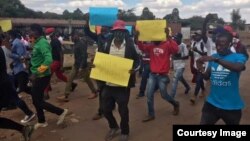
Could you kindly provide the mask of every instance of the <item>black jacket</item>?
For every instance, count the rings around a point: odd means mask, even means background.
[[[126,34],[125,39],[126,44],[125,51],[125,58],[130,59],[134,61],[133,64],[133,69],[137,71],[138,69],[139,71],[140,63],[139,57],[135,49],[134,43],[132,39],[129,36],[129,34]],[[113,36],[112,34],[111,36],[108,40],[106,44],[107,45],[103,47],[105,48],[100,48],[99,51],[104,53],[109,54],[112,41],[114,37]],[[136,76],[136,74],[134,73],[130,75],[129,84],[128,82],[128,87],[130,88],[135,86]]]

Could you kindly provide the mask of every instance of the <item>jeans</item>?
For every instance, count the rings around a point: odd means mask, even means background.
[[[196,97],[199,93],[200,89],[205,90],[204,84],[203,77],[202,73],[198,72],[197,71],[196,78],[196,85],[194,94]]]
[[[21,132],[22,132],[22,131],[24,127],[24,126],[12,120],[6,118],[0,117],[0,128],[3,129],[10,129],[15,130]]]
[[[29,77],[27,72],[22,71],[20,72],[13,77],[15,77],[15,81],[16,87],[20,88],[19,89],[18,93],[25,92],[29,94],[31,93],[31,88],[27,86],[28,81],[28,77]]]
[[[189,85],[184,78],[183,75],[185,68],[183,68],[175,70],[174,76],[173,79],[172,88],[171,95],[174,99],[175,97],[178,84],[178,81],[181,81],[183,85],[184,85],[186,89],[190,89],[190,86]]]
[[[128,135],[129,133],[129,114],[128,105],[130,94],[130,88],[122,87],[117,87],[105,86],[105,87],[102,94],[103,100],[103,109],[105,118],[108,120],[109,126],[112,130],[112,128],[117,128],[119,127],[115,118],[113,115],[112,111],[115,104],[116,102],[118,105],[118,109],[121,119],[120,126],[121,130],[121,134]]]
[[[33,112],[29,109],[27,105],[23,100],[19,98],[18,93],[17,94],[16,89],[14,83],[14,76],[10,75],[9,74],[9,79],[12,83],[12,87],[9,91],[9,92],[11,96],[11,101],[20,109],[27,115],[29,116],[33,114]]]
[[[45,109],[45,110],[55,114],[60,115],[64,112],[64,110],[53,105],[49,103],[44,101],[44,91],[45,89],[48,85],[50,81],[50,76],[45,76],[47,77],[36,78],[33,83],[32,92],[32,97],[33,103],[37,112],[38,122],[40,123],[44,123],[45,121],[45,117],[43,109]]]
[[[200,124],[203,125],[212,125],[216,123],[219,119],[221,119],[228,125],[239,125],[241,117],[242,117],[242,111],[240,110],[224,110],[216,107],[207,102],[205,102],[204,106],[203,106],[201,119]]]
[[[91,89],[92,93],[96,93],[97,91],[91,79],[90,78],[90,72],[89,68],[87,68],[83,69],[80,73],[79,70],[79,69],[74,66],[72,66],[72,70],[71,71],[69,79],[68,77],[68,82],[66,83],[65,92],[65,96],[69,96],[70,92],[71,92],[71,88],[73,81],[79,72],[81,76],[81,78],[82,76],[85,80],[89,88]]]
[[[139,96],[144,96],[145,95],[145,91],[146,87],[150,72],[150,67],[149,63],[144,63],[143,66],[142,79],[141,77],[140,89]]]
[[[151,73],[150,73],[148,82],[147,87],[147,96],[148,114],[150,116],[155,116],[154,107],[154,98],[155,86],[158,84],[162,98],[170,103],[174,106],[177,106],[177,101],[176,101],[168,94],[167,89],[167,85],[170,81],[168,76],[166,75],[162,75]]]

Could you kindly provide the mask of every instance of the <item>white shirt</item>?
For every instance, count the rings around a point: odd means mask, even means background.
[[[215,42],[211,39],[213,38],[208,37],[207,41],[205,45],[205,46],[207,49],[207,56],[210,56],[216,53],[217,53],[216,46]]]
[[[7,71],[8,74],[12,74],[13,71],[12,70],[10,67],[10,64],[14,61],[12,60],[14,59],[10,58],[11,54],[11,50],[10,50],[4,46],[2,46],[3,51],[4,51],[6,63]]]
[[[116,47],[114,43],[114,39],[111,44],[110,50],[109,54],[115,56],[124,58],[125,56],[125,48],[126,44],[125,43],[125,39],[123,42],[120,47],[121,48]],[[119,86],[121,85],[118,85],[107,82],[106,84],[110,86],[115,86],[113,87]]]
[[[193,42],[191,47],[192,51],[194,47],[196,47],[198,51],[203,52],[207,52],[207,47],[206,49],[205,45],[203,41],[202,39],[201,41],[197,42]],[[196,62],[199,58],[203,57],[197,52],[193,51],[194,55],[194,68],[198,69],[197,68]],[[201,44],[203,44],[204,46],[202,51]],[[204,67],[206,68],[208,63],[207,64],[206,62]]]
[[[186,61],[182,59],[178,59],[180,60],[173,60],[174,70],[185,68]],[[181,58],[182,57],[188,56],[188,50],[186,44],[182,43],[177,47],[179,47],[179,51],[178,54],[181,54]]]

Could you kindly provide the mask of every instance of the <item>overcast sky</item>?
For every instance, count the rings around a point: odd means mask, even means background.
[[[48,11],[58,13],[60,14],[66,9],[72,12],[74,10],[79,7],[84,13],[87,12],[90,6],[114,6],[123,9],[136,8],[135,15],[140,15],[144,7],[148,7],[156,16],[156,17],[161,18],[167,14],[171,13],[173,8],[178,8],[180,12],[180,18],[186,18],[190,17],[194,15],[199,15],[204,16],[209,13],[218,13],[218,16],[223,18],[225,21],[230,22],[230,14],[232,10],[240,8],[241,12],[242,18],[247,20],[247,23],[250,23],[250,0],[21,0],[23,4],[27,7],[32,9],[36,11],[41,11],[45,12]]]

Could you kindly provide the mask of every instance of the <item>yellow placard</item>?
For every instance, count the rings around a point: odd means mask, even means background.
[[[126,87],[127,85],[128,87],[128,83],[130,76],[129,70],[132,70],[133,60],[128,59],[110,55],[98,52],[97,52],[95,56],[94,62],[95,68],[94,67],[91,71],[90,77],[94,79],[103,81],[118,85]]]
[[[166,20],[141,20],[136,22],[136,26],[138,30],[140,33],[139,37],[139,41],[162,41],[166,40],[167,36],[166,38],[165,28],[167,27],[167,23]]]
[[[6,32],[12,29],[12,25],[11,20],[0,20],[0,25],[2,29],[3,32]]]
[[[96,33],[96,26],[92,25],[89,25],[90,31],[94,33]]]

